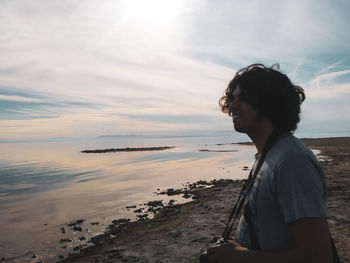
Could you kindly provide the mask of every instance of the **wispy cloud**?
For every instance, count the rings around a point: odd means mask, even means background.
[[[310,82],[311,89],[309,90],[312,95],[313,99],[318,98],[335,98],[344,95],[350,95],[350,70],[343,70],[345,71],[340,71],[323,74],[318,76]],[[343,77],[342,79],[339,77]]]
[[[20,0],[1,1],[0,14],[2,21],[0,28],[0,85],[5,88],[0,89],[0,122],[2,138],[29,136],[93,136],[103,134],[114,134],[157,130],[209,129],[214,126],[231,128],[232,124],[220,113],[217,102],[235,70],[254,62],[272,63],[280,62],[282,70],[288,74],[296,84],[302,84],[312,102],[332,96],[330,103],[336,107],[339,97],[348,96],[349,84],[348,73],[349,69],[350,35],[345,33],[350,22],[347,11],[350,7],[349,1],[293,1],[283,2],[276,0],[266,2],[256,1],[206,1],[190,0],[186,1],[150,0],[145,8],[142,0],[121,0],[104,2],[93,0],[74,2],[66,0],[56,1],[34,0],[27,3]],[[325,105],[313,104],[317,108]],[[329,88],[333,93],[327,95]]]

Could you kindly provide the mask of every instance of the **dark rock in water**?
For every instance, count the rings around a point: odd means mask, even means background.
[[[46,226],[49,224],[47,223],[43,224]]]
[[[163,206],[163,204],[162,200],[156,200],[154,201],[150,201],[147,203],[147,207],[148,206],[152,207]]]
[[[131,205],[133,206],[126,206],[127,209],[136,208],[136,205]]]
[[[34,254],[30,257],[32,258],[36,258],[36,255]]]
[[[76,223],[74,222],[68,224],[69,227],[76,226]]]
[[[72,240],[70,239],[60,239],[60,243],[68,242],[72,242]]]
[[[65,233],[65,228],[61,227],[61,233]]]
[[[57,256],[60,258],[58,259],[63,259],[65,257],[62,255]]]
[[[90,150],[86,150],[80,152],[84,153],[99,153],[118,152],[122,152],[141,151],[153,151],[171,149],[176,147],[172,146],[163,146],[161,147],[149,147],[131,148],[130,147],[124,148],[116,148],[104,149]]]
[[[99,225],[99,222],[92,222],[89,224],[94,225]]]
[[[67,246],[63,246],[60,248],[65,249],[67,248]]]
[[[172,204],[176,201],[173,199],[169,200],[168,206],[169,205],[174,205]]]
[[[82,229],[81,227],[74,226],[73,229],[73,231],[80,231],[81,233]]]
[[[124,218],[120,218],[122,219],[114,220],[111,222],[115,225],[125,223],[130,221],[130,219]]]
[[[86,237],[82,237],[84,236],[77,238],[81,241],[86,240]]]

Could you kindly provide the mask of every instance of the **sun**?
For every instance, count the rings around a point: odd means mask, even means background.
[[[175,16],[181,13],[184,5],[184,1],[179,0],[173,1],[175,0],[127,0],[126,3],[126,19],[131,20],[139,20],[146,23],[160,23],[165,22],[171,20]]]

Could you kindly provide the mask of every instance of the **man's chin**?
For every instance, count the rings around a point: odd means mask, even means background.
[[[244,129],[241,129],[243,128],[238,125],[234,123],[234,130],[241,133],[245,133]]]

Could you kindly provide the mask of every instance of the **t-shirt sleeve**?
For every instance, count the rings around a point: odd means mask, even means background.
[[[327,216],[326,207],[326,193],[325,180],[321,169],[316,160],[314,160],[307,156],[291,156],[291,157],[282,162],[276,172],[276,191],[280,208],[286,224],[293,222],[301,218],[323,218]]]

